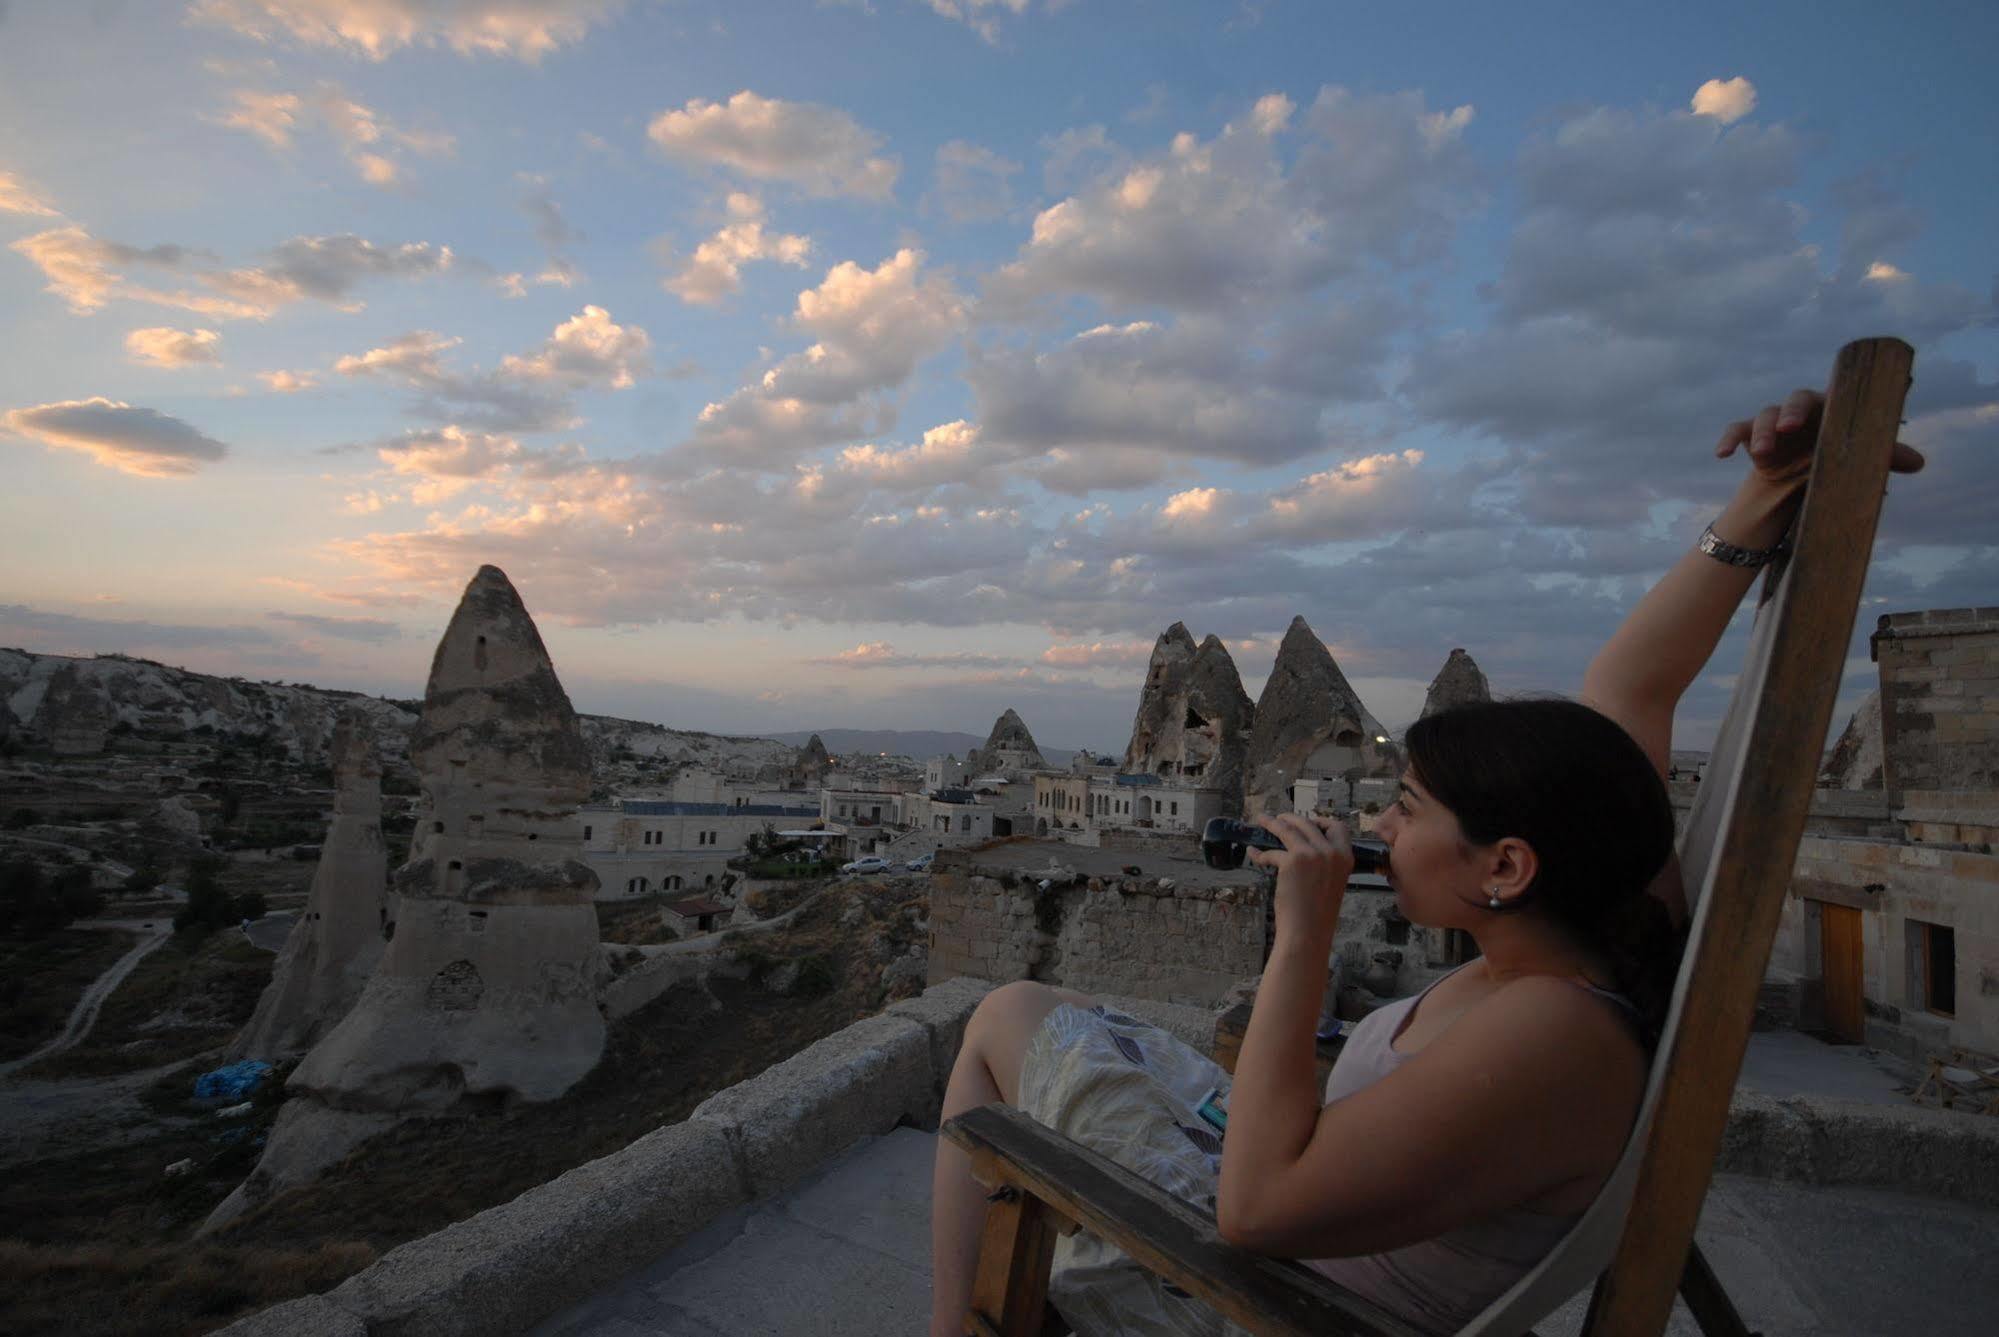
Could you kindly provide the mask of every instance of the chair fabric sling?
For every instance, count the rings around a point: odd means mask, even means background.
[[[1765,576],[1746,662],[1680,841],[1679,866],[1690,913],[1688,945],[1638,1117],[1619,1163],[1592,1205],[1544,1260],[1460,1331],[1462,1337],[1520,1334],[1593,1282],[1597,1285],[1584,1331],[1592,1337],[1649,1337],[1663,1330],[1681,1279],[1707,1332],[1739,1331],[1711,1274],[1689,1249],[1746,1047],[1756,997],[1790,879],[1855,619],[1913,359],[1909,345],[1892,338],[1847,344],[1835,363],[1805,501],[1792,530],[1791,548]],[[1021,1184],[1002,1154],[953,1123],[942,1131],[967,1147],[977,1140],[982,1181]],[[1048,1130],[1030,1136],[1094,1163],[1103,1159]],[[1001,1330],[991,1316],[972,1314],[968,1331]],[[1021,1292],[1037,1306],[1047,1283],[1045,1254],[1040,1287]],[[1327,1310],[1331,1332],[1349,1329]],[[1141,1258],[1171,1280],[1179,1273]],[[1273,1312],[1273,1330],[1294,1331]]]

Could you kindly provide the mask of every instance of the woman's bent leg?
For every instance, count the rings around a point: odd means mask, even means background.
[[[942,1120],[994,1101],[1015,1103],[1022,1064],[1029,1042],[1050,1011],[1064,1003],[1088,1006],[1088,996],[1027,980],[998,987],[981,1002],[970,1020],[945,1093]],[[986,1190],[972,1177],[968,1154],[939,1136],[933,1175],[933,1292],[932,1337],[958,1337],[970,1301],[980,1236],[986,1213]]]

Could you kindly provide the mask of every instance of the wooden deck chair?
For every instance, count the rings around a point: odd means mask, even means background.
[[[1664,1329],[1678,1289],[1707,1334],[1745,1332],[1692,1242],[1751,1028],[1754,1007],[1790,880],[1858,606],[1913,360],[1910,346],[1894,338],[1849,343],[1836,359],[1806,498],[1793,530],[1791,550],[1765,576],[1746,662],[1680,842],[1680,860],[1691,918],[1688,946],[1638,1118],[1623,1157],[1598,1198],[1550,1255],[1461,1332],[1486,1337],[1523,1333],[1589,1284],[1596,1284],[1584,1330],[1593,1337],[1653,1337]],[[975,1176],[993,1190],[966,1331],[1022,1337],[1042,1331],[1051,1252],[1058,1233],[1085,1228],[1253,1332],[1279,1334],[1403,1334],[1411,1328],[1298,1263],[1259,1257],[1221,1242],[1213,1221],[1103,1157],[1005,1106],[989,1105],[958,1116],[940,1131],[970,1153]]]
[[[1934,1056],[1929,1060],[1927,1073],[1911,1097],[1918,1104],[1934,1103],[1945,1109],[1962,1108],[1981,1113],[1999,1114],[1999,1058],[1964,1048],[1953,1048],[1947,1055]]]

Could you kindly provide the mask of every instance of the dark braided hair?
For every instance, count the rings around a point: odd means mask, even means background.
[[[1668,1009],[1684,939],[1665,906],[1646,890],[1672,853],[1674,821],[1663,781],[1641,748],[1620,725],[1585,705],[1561,699],[1524,699],[1465,705],[1428,716],[1410,727],[1404,740],[1416,779],[1455,815],[1465,841],[1482,847],[1509,836],[1525,841],[1538,854],[1538,872],[1514,906],[1537,907],[1610,961],[1618,989],[1636,1005],[1646,1046],[1655,1045]]]

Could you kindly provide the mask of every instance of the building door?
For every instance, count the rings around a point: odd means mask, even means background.
[[[1826,1030],[1835,1041],[1860,1044],[1864,1037],[1864,1019],[1862,1003],[1862,912],[1857,908],[1821,902],[1821,952]]]

